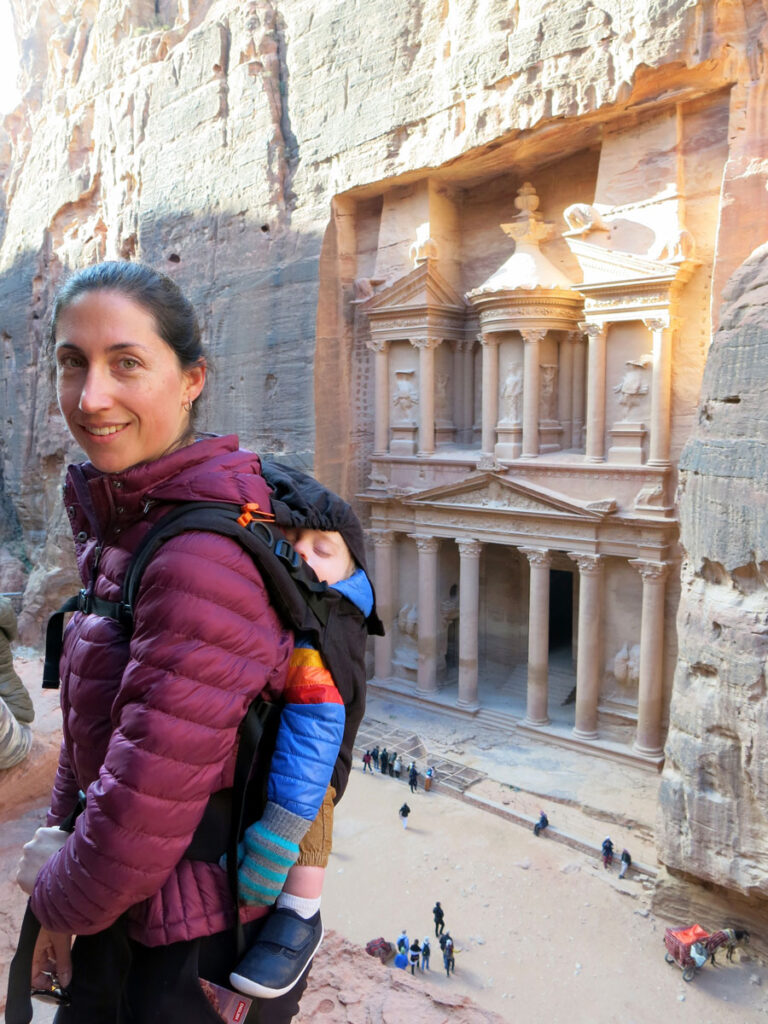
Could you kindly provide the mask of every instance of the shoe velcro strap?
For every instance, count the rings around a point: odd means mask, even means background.
[[[259,933],[258,938],[258,943],[271,943],[298,954],[314,936],[315,929],[312,925],[300,918],[277,912],[270,915],[267,921]]]

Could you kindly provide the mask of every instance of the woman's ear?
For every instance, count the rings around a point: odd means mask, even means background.
[[[198,398],[202,391],[205,383],[207,368],[206,363],[202,363],[188,369],[184,370],[184,374],[187,388],[186,397],[187,401],[193,402]]]

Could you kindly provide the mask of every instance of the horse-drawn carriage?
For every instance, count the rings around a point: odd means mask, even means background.
[[[727,959],[732,960],[734,950],[740,945],[749,942],[749,932],[731,928],[708,933],[698,923],[684,929],[666,929],[664,941],[666,946],[665,959],[668,964],[676,963],[682,970],[683,981],[690,982],[701,967],[709,960],[715,966],[715,951],[724,944],[727,949]]]

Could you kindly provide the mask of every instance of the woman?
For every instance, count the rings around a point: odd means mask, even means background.
[[[47,825],[56,827],[72,812],[81,789],[88,797],[71,836],[49,827],[26,846],[18,878],[43,929],[36,945],[32,984],[45,985],[47,970],[71,989],[71,1006],[57,1010],[56,1024],[211,1022],[219,1020],[197,978],[224,985],[235,960],[235,908],[220,866],[183,857],[212,793],[232,785],[238,727],[254,696],[277,697],[283,686],[293,639],[272,610],[254,561],[232,539],[208,533],[186,533],[169,540],[147,565],[136,604],[134,632],[128,641],[115,620],[75,613],[66,631],[61,663],[63,742]],[[205,385],[206,365],[194,310],[171,280],[140,264],[104,263],[74,274],[57,296],[50,321],[59,404],[70,431],[90,460],[69,470],[64,494],[84,586],[105,600],[117,600],[132,552],[150,527],[177,502],[195,499],[268,505],[269,493],[256,455],[239,449],[236,436],[194,438],[194,407]],[[283,998],[255,1004],[247,1020],[274,1024],[292,1019],[306,978]],[[250,937],[259,926],[245,924]],[[266,912],[258,907],[248,921]]]

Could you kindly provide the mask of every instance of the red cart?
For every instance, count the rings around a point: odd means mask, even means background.
[[[697,970],[704,965],[709,956],[707,942],[710,936],[700,925],[695,924],[685,929],[666,929],[664,941],[666,948],[665,959],[668,964],[677,963],[683,971],[683,981],[690,982],[693,978]]]

